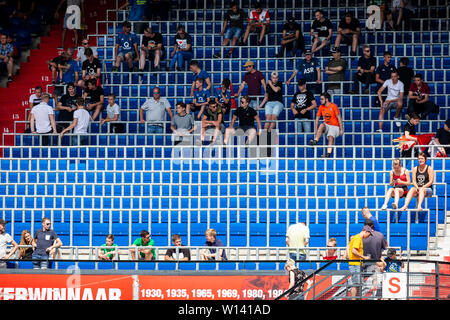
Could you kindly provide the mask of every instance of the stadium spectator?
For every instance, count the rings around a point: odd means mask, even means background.
[[[411,180],[409,170],[406,168],[402,167],[400,159],[396,159],[393,161],[392,170],[390,171],[390,175],[389,186],[392,187],[388,189],[385,196],[385,200],[381,210],[387,210],[387,205],[391,197],[394,198],[394,202],[392,204],[392,209],[397,209],[400,198],[406,197],[408,190],[408,186],[411,185]]]
[[[378,263],[382,268],[383,268],[385,272],[401,272],[404,267],[404,262],[398,259],[397,258],[397,254],[396,249],[390,247],[387,251],[387,255],[388,256],[383,259],[379,259],[382,261]]]
[[[87,38],[83,38],[81,44],[83,45],[80,47],[78,47],[77,54],[75,59],[77,62],[81,62],[81,65],[86,59],[87,61],[87,58],[85,54],[86,49],[90,48],[92,51],[94,58],[98,59],[98,55],[97,48],[95,47],[91,47],[89,43],[89,39]]]
[[[15,9],[12,15],[12,17],[23,18],[23,19],[25,23],[29,17],[33,16],[36,12],[36,8],[37,2],[34,0],[19,0],[15,1],[9,1],[14,3],[15,2]]]
[[[169,20],[169,15],[171,7],[171,0],[149,0],[148,4],[146,16],[148,20],[155,21],[159,20],[161,21],[165,21]]]
[[[59,111],[58,118],[58,126],[63,129],[68,127],[73,120],[73,114],[77,107],[77,100],[80,96],[76,92],[74,83],[69,83],[66,88],[67,88],[67,93],[62,96],[56,106],[56,111]]]
[[[99,260],[110,261],[114,260],[115,258],[118,259],[119,251],[118,247],[117,249],[117,244],[114,243],[114,235],[109,233],[106,237],[105,244],[102,244],[100,248],[98,249],[97,254]]]
[[[363,244],[363,239],[365,239],[372,235],[373,231],[369,226],[365,225],[362,229],[360,233],[352,236],[348,246],[348,256],[349,260],[367,260],[371,258],[364,255]],[[359,289],[361,285],[361,271],[362,265],[361,261],[349,261],[349,270],[352,275],[351,278],[351,286],[350,293],[352,297],[356,297],[358,295]]]
[[[290,259],[295,260],[306,260],[307,254],[305,248],[308,246],[310,238],[310,231],[308,226],[302,222],[298,222],[300,223],[293,224],[288,227],[286,234],[286,239],[285,241],[288,248],[289,246],[289,251],[288,249]]]
[[[0,219],[0,259],[4,260],[8,260],[19,248],[19,247],[10,234],[6,233],[6,229],[5,228],[7,223],[9,223],[2,219]],[[6,261],[0,261],[0,269],[8,267]],[[13,247],[7,254],[7,245],[12,243]]]
[[[90,114],[94,109],[94,112],[92,116],[92,120],[95,121],[100,114],[104,106],[104,92],[103,88],[97,85],[97,81],[93,79],[87,81],[87,87],[83,94],[83,99],[84,97],[86,105],[86,109]]]
[[[253,61],[249,60],[243,65],[247,71],[244,76],[243,80],[235,97],[236,98],[240,96],[246,85],[248,86],[248,96],[252,98],[253,101],[250,106],[255,109],[258,105],[257,96],[262,96],[261,89],[261,85],[266,93],[266,83],[264,75],[260,71],[256,70]]]
[[[148,4],[148,0],[126,0],[126,2],[116,10],[122,10],[127,7],[131,6],[131,8],[128,12],[128,21],[134,21],[134,27],[133,32],[136,34],[142,34],[144,27],[144,21],[150,19],[146,19],[146,9]]]
[[[21,235],[21,239],[19,243],[20,248],[19,249],[18,259],[28,260],[32,260],[33,249],[32,242],[33,242],[33,238],[29,230],[23,230]],[[23,246],[30,246],[28,247],[21,247]]]
[[[33,269],[48,269],[49,265],[49,257],[55,255],[57,249],[61,247],[63,243],[55,231],[50,228],[51,224],[50,219],[44,217],[42,220],[42,228],[37,230],[32,243],[34,250],[32,257],[33,261]]]
[[[288,259],[285,265],[285,269],[288,273],[289,279],[289,286],[287,290],[291,289],[301,281],[306,278],[306,276],[305,272],[296,267],[295,262],[293,259]],[[303,291],[304,290],[303,286],[297,286],[291,293],[286,295],[287,300],[304,300]]]
[[[193,80],[190,93],[190,96],[194,96],[194,92],[196,88],[196,80],[200,78],[201,78],[205,81],[204,82],[202,86],[208,91],[211,92],[212,84],[211,79],[207,71],[201,69],[197,60],[192,60],[189,64],[190,71],[193,73]]]
[[[144,31],[144,36],[142,37],[141,46],[139,67],[139,71],[143,73],[146,63],[146,59],[153,63],[153,71],[160,71],[160,61],[165,58],[166,52],[163,42],[163,38],[161,33],[153,31],[151,27],[146,27]],[[152,65],[150,62],[150,67]]]
[[[58,63],[58,67],[60,76],[61,84],[73,83],[77,84],[79,79],[79,75],[80,69],[77,62],[73,58],[73,49],[69,48],[67,51],[62,54],[63,59]],[[60,91],[58,90],[57,96],[60,96]],[[56,92],[56,87],[55,90]]]
[[[222,82],[221,86],[217,90],[217,92],[215,97],[215,101],[221,109],[224,115],[225,114],[229,114],[231,107],[232,92],[231,91],[231,83],[229,79],[225,77]]]
[[[80,10],[80,16],[81,20],[80,23],[84,23],[85,18],[83,14],[84,12],[84,0],[61,0],[58,5],[55,11],[55,19],[59,20],[59,12],[63,4],[67,1],[67,6],[65,12],[63,28],[61,36],[62,36],[61,41],[61,46],[57,50],[64,50],[66,34],[68,29],[74,30],[74,47],[76,48],[78,45],[79,32],[82,30],[73,29],[67,24],[72,18],[72,13],[67,11],[68,8],[72,6],[78,6]]]
[[[241,131],[241,130],[246,134],[248,134],[248,139],[246,143],[248,145],[252,143],[256,135],[259,135],[262,128],[260,118],[254,108],[249,107],[251,100],[250,96],[243,96],[240,100],[240,107],[238,107],[233,115],[230,125],[230,127],[226,129],[225,133],[224,142],[225,145],[228,144],[231,135],[234,135],[238,130]],[[258,131],[255,130],[254,122],[257,121]],[[235,122],[238,118],[239,126],[234,127]]]
[[[391,31],[398,30],[402,29],[401,28],[401,23],[403,20],[403,16],[404,12],[405,4],[403,0],[391,0],[390,3],[390,8],[388,9],[386,19],[387,17],[387,29]]]
[[[427,157],[422,151],[417,157],[419,165],[413,168],[412,173],[412,182],[413,186],[408,193],[403,207],[398,210],[402,211],[406,210],[413,196],[417,198],[417,210],[423,210],[422,205],[424,198],[433,196],[433,190],[432,186],[434,182],[434,169],[426,164]]]
[[[230,7],[225,16],[222,30],[219,36],[224,36],[222,47],[226,47],[231,39],[231,46],[228,52],[225,56],[225,58],[230,58],[235,47],[244,32],[244,21],[248,15],[239,7],[239,4],[235,1],[231,1]],[[222,54],[221,53],[221,49],[212,56],[215,58],[221,58]],[[229,23],[229,27],[227,30],[225,29]]]
[[[321,156],[326,158],[331,157],[332,152],[333,148],[331,147],[334,143],[336,138],[344,134],[342,117],[339,110],[338,106],[330,101],[330,95],[325,92],[320,95],[320,102],[321,104],[317,113],[314,125],[315,138],[308,143],[311,145],[316,145],[322,134],[325,133],[328,139],[328,144],[327,153]],[[325,117],[324,118],[324,122],[319,126],[319,121],[321,116]]]
[[[363,91],[365,95],[370,93],[370,84],[375,82],[375,74],[374,74],[377,62],[375,57],[371,55],[371,50],[369,45],[365,45],[361,48],[363,48],[363,55],[359,58],[356,72],[353,76],[354,86],[353,90],[349,91],[350,94],[359,94],[359,82],[364,83],[365,87]]]
[[[265,104],[265,112],[266,120],[265,124],[264,129],[270,132],[275,129],[277,120],[279,115],[284,108],[283,99],[283,90],[282,83],[279,79],[278,72],[271,72],[271,79],[267,83],[265,95],[263,100],[257,109],[262,108]]]
[[[434,141],[437,146],[447,145],[447,147],[439,147],[439,149],[438,149],[442,156],[448,156],[450,153],[450,142],[450,119],[447,119],[445,122],[443,127],[439,129],[438,130],[435,136],[435,140]]]
[[[205,82],[203,78],[197,78],[195,81],[195,91],[193,92],[194,100],[193,98],[193,103],[187,105],[187,112],[190,113],[192,109],[194,113],[197,113],[196,120],[200,120],[210,100],[210,91],[206,88],[204,86],[204,82]]]
[[[42,102],[41,101],[42,91],[42,87],[40,86],[36,86],[34,89],[34,93],[30,95],[29,99],[29,103],[30,109]],[[25,126],[25,133],[30,132],[30,124],[31,112],[28,112],[27,122]]]
[[[57,134],[56,124],[55,120],[54,111],[52,107],[48,105],[50,98],[48,94],[44,93],[41,97],[41,103],[40,103],[32,108],[30,114],[30,125],[31,133],[36,134],[42,135],[42,145],[46,146],[49,145],[50,140],[48,134]]]
[[[405,125],[403,130],[405,138],[409,141],[415,141],[418,145],[420,140],[416,139],[418,138],[412,137],[412,135],[416,135],[416,127],[419,123],[420,122],[420,118],[417,114],[413,113]],[[413,148],[409,148],[408,150],[402,150],[401,155],[401,157],[408,158],[410,158],[412,155]]]
[[[379,88],[377,93],[379,101],[380,108],[379,117],[379,128],[376,132],[383,132],[383,121],[386,113],[392,108],[396,108],[396,112],[394,117],[395,125],[400,128],[401,124],[400,118],[403,105],[404,85],[399,79],[398,73],[395,69],[391,74],[391,78],[385,81],[383,85]],[[382,92],[387,88],[388,90],[388,94],[384,102],[383,100]]]
[[[255,2],[254,9],[249,11],[248,20],[248,24],[244,36],[242,43],[243,45],[247,45],[247,41],[250,33],[255,32],[259,33],[258,44],[262,45],[264,37],[270,30],[270,17],[268,9],[262,9],[262,6],[260,2]]]
[[[73,129],[72,141],[72,145],[87,145],[89,142],[89,138],[86,134],[88,133],[88,129],[90,124],[91,117],[89,113],[85,108],[85,102],[83,98],[77,98],[77,109],[73,113],[73,120],[71,124],[63,130],[61,131],[60,135],[61,141],[65,133]]]
[[[337,246],[337,240],[334,238],[330,238],[327,243],[327,247],[328,249],[324,252],[321,253],[321,256],[323,260],[336,260],[338,257],[338,252],[336,248]]]
[[[121,111],[120,106],[116,103],[116,99],[115,95],[111,93],[108,97],[108,104],[106,109],[107,117],[101,120],[100,124],[102,127],[105,123],[110,123],[109,127],[109,132],[112,133],[124,133],[124,124],[120,123],[121,119]]]
[[[201,127],[201,142],[205,141],[205,135],[208,130],[213,130],[213,136],[211,144],[215,143],[217,139],[219,134],[225,132],[224,119],[224,113],[222,108],[215,100],[210,100],[208,107],[205,112],[202,118]]]
[[[294,94],[291,104],[291,110],[295,118],[296,126],[296,134],[304,132],[308,133],[311,132],[311,111],[317,107],[317,103],[315,99],[314,95],[311,91],[307,90],[306,84],[306,80],[300,78],[298,85],[299,90]],[[298,138],[296,140],[297,144],[299,144]]]
[[[64,52],[62,52],[62,53],[51,60],[48,60],[47,63],[48,67],[52,74],[52,84],[58,84],[61,80],[62,75],[60,74],[59,73],[58,65],[62,63],[63,63],[64,56],[63,55]]]
[[[341,57],[341,51],[339,47],[335,48],[332,48],[331,51],[333,58],[329,61],[327,66],[325,68],[325,73],[328,74],[328,88],[327,92],[331,95],[338,94],[342,94],[343,92],[342,82],[345,81],[345,73],[347,66],[347,61]]]
[[[170,56],[171,58],[169,66],[165,69],[172,72],[177,64],[177,71],[181,71],[184,67],[184,62],[192,60],[193,56],[192,43],[192,39],[190,34],[185,31],[185,26],[179,25],[177,29],[177,33],[174,40],[174,46],[172,52]]]
[[[7,44],[11,45],[13,48],[13,52],[12,50],[11,57],[12,57],[14,61],[18,61],[20,59],[21,53],[21,49],[18,45],[16,40],[15,42],[13,38],[11,35],[12,34],[7,34]]]
[[[305,58],[300,60],[297,64],[295,69],[287,81],[285,85],[289,85],[293,78],[298,74],[298,82],[300,78],[305,79],[307,83],[307,89],[315,94],[319,93],[321,90],[321,75],[320,62],[317,58],[313,58],[311,50],[307,49],[304,53]]]
[[[363,207],[361,211],[362,215],[365,220],[370,220],[372,221],[374,225],[373,229],[376,231],[380,232],[380,226],[378,221],[375,216],[373,216],[370,210],[366,205],[365,207]]]
[[[342,42],[350,46],[351,46],[351,56],[356,56],[357,52],[358,46],[361,40],[361,34],[360,23],[358,19],[354,17],[351,13],[346,13],[344,17],[341,20],[338,26],[337,35],[334,46],[335,48],[339,48],[341,43]]]
[[[407,112],[409,116],[413,113],[415,113],[419,115],[421,119],[425,119],[429,113],[433,112],[434,104],[429,100],[430,90],[428,84],[424,82],[421,74],[415,74],[413,84],[412,82],[410,86],[408,95],[409,101]]]
[[[140,237],[135,240],[132,245],[132,248],[129,249],[130,255],[131,253],[132,260],[156,260],[156,255],[154,247],[154,241],[151,237],[150,233],[144,229],[140,233]],[[139,248],[141,247],[149,247],[147,248]],[[140,254],[137,257],[136,253]]]
[[[14,47],[11,44],[7,43],[7,37],[4,33],[0,37],[0,72],[2,73],[6,71],[8,75],[8,77],[7,81],[9,82],[13,81],[12,77],[14,70],[14,60],[12,56],[14,51]]]
[[[171,120],[173,119],[173,115],[169,101],[164,97],[160,97],[160,88],[156,86],[153,90],[153,97],[147,99],[144,103],[140,108],[139,112],[140,118],[140,123],[148,123],[147,128],[147,133],[163,133],[164,131],[165,111],[169,114]],[[145,120],[144,117],[144,111],[146,111]]]
[[[138,42],[136,34],[131,32],[131,24],[128,20],[123,23],[123,31],[118,34],[116,38],[115,51],[115,62],[112,68],[112,71],[115,72],[119,70],[120,64],[124,61],[126,61],[130,71],[137,71],[137,68],[133,66],[133,63],[139,59]]]
[[[87,58],[82,64],[82,79],[79,81],[78,86],[85,90],[85,83],[91,79],[95,80],[98,86],[100,86],[101,72],[102,65],[99,59],[95,58],[93,52],[91,48],[87,48],[85,51],[85,55]]]
[[[319,51],[329,44],[332,36],[333,30],[333,26],[330,20],[324,17],[323,10],[317,9],[314,14],[316,19],[313,22],[311,26],[310,34],[312,37],[312,50],[311,48],[312,53]]]
[[[172,242],[175,247],[176,248],[169,248],[166,252],[165,256],[165,260],[172,261],[187,261],[191,260],[191,256],[190,251],[188,248],[183,247],[182,243],[181,236],[175,233],[172,237]]]
[[[282,34],[282,38],[280,50],[275,57],[284,57],[285,50],[289,52],[288,57],[295,57],[298,49],[301,49],[302,54],[305,49],[304,39],[301,27],[295,20],[294,16],[290,16],[287,20],[287,23],[284,24]]]
[[[380,88],[385,82],[387,80],[391,79],[391,76],[392,72],[396,71],[396,67],[393,65],[391,63],[392,54],[388,51],[385,51],[383,55],[383,63],[376,68],[375,73],[375,74],[376,89],[377,93]],[[379,103],[379,99],[375,99],[375,106],[380,107]]]
[[[192,138],[192,134],[196,128],[194,116],[192,113],[186,113],[186,105],[182,102],[176,103],[176,113],[173,117],[171,124],[171,129],[173,133],[173,137],[174,145],[184,142],[189,144],[193,144]]]
[[[409,91],[411,83],[411,79],[412,80],[414,76],[414,72],[412,68],[408,67],[410,60],[406,57],[402,57],[399,62],[400,65],[397,69],[399,75],[399,79],[404,85],[405,90]]]
[[[218,260],[227,260],[227,258],[226,253],[224,249],[219,247],[223,247],[225,247],[224,246],[223,242],[219,239],[217,237],[217,233],[215,229],[210,228],[206,230],[205,234],[206,238],[205,246],[210,247],[207,249],[202,249],[200,253],[200,260]],[[220,248],[217,250],[212,247],[218,247]]]

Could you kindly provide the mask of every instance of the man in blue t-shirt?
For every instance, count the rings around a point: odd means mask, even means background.
[[[193,80],[191,88],[191,92],[190,95],[193,96],[195,88],[195,81],[200,78],[204,79],[205,88],[209,91],[211,91],[212,85],[211,79],[207,71],[201,69],[197,60],[192,60],[189,65],[190,71],[193,72]]]
[[[121,6],[118,10],[122,10],[127,7],[131,5],[131,8],[129,12],[128,21],[142,21],[147,20],[145,16],[145,13],[148,2],[148,0],[127,0],[125,4]],[[137,34],[143,33],[143,32],[145,25],[144,23],[134,23],[134,32]]]
[[[77,83],[79,79],[79,73],[80,69],[78,63],[74,60],[72,56],[73,54],[73,49],[69,49],[67,50],[69,51],[61,53],[63,58],[60,64],[58,64],[58,68],[60,72],[59,74],[62,75],[60,80],[63,84],[72,83]]]
[[[190,113],[191,110],[195,111],[193,112],[198,112],[196,119],[199,120],[202,118],[203,113],[205,109],[209,103],[210,97],[211,96],[210,91],[205,88],[204,87],[204,79],[202,78],[198,78],[195,82],[195,90],[193,94],[194,98],[192,104],[188,104],[187,113]]]
[[[307,82],[307,90],[311,91],[316,94],[320,94],[322,90],[321,89],[321,75],[320,62],[317,58],[313,58],[311,50],[306,50],[304,54],[305,58],[299,61],[294,71],[286,83],[288,86],[293,78],[299,73],[298,80],[303,79]]]
[[[395,71],[396,71],[396,67],[392,64],[391,63],[392,54],[388,51],[385,51],[383,55],[383,63],[376,68],[375,72],[376,92],[382,87],[385,81],[391,78],[391,73]],[[375,98],[375,106],[380,108],[379,99]],[[385,99],[384,97],[383,100]]]
[[[126,61],[130,70],[134,71],[138,71],[138,67],[133,67],[133,61],[137,61],[139,57],[138,47],[138,43],[137,38],[135,34],[131,32],[131,23],[126,20],[123,24],[123,31],[118,34],[116,38],[115,53],[116,60],[114,65],[112,69],[113,72],[117,71],[122,61]]]

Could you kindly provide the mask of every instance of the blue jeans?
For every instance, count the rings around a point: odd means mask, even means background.
[[[81,136],[75,135],[71,137],[72,142],[72,146],[81,145],[88,145],[88,136]],[[80,142],[80,143],[78,142],[79,140]]]
[[[33,261],[33,268],[36,269],[48,269],[49,263],[49,256],[47,255],[41,255],[34,253],[33,252],[32,259],[35,260],[46,260],[44,261]]]
[[[170,68],[175,68],[175,66],[178,62],[178,67],[183,68],[184,66],[184,61],[186,60],[190,61],[193,57],[193,53],[189,51],[179,51],[177,52],[176,52],[170,62]]]
[[[307,132],[305,133],[307,133],[311,132],[311,120],[309,119],[304,119],[296,118],[295,121],[296,125],[296,129],[297,133]]]
[[[149,124],[147,128],[147,133],[163,133],[163,128],[162,126],[154,125]]]
[[[225,39],[229,39],[231,40],[233,38],[240,38],[243,32],[243,29],[235,27],[230,27],[226,32],[224,36]]]
[[[306,260],[306,254],[301,254],[299,253],[297,258],[297,253],[289,253],[289,257],[293,260]]]

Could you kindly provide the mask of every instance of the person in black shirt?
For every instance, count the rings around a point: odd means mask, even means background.
[[[60,102],[56,106],[56,110],[59,111],[58,118],[58,122],[63,122],[58,124],[58,132],[62,131],[61,128],[64,129],[69,126],[73,119],[73,113],[77,108],[76,104],[77,100],[80,96],[76,92],[75,86],[72,82],[67,85],[67,93],[60,98]]]
[[[163,38],[161,33],[155,32],[150,27],[146,27],[144,31],[144,35],[142,38],[140,57],[139,66],[139,71],[143,72],[145,67],[146,59],[149,59],[149,61],[153,61],[154,69],[155,71],[159,71],[160,67],[159,65],[161,60],[165,57],[166,50],[163,44]]]
[[[86,102],[86,110],[91,111],[95,109],[94,113],[92,116],[92,120],[95,121],[103,108],[104,104],[104,92],[102,87],[98,87],[95,80],[90,80],[89,79],[87,88],[84,93],[83,96]]]
[[[219,106],[217,102],[211,99],[209,102],[208,108],[205,112],[202,118],[201,131],[201,141],[205,141],[205,135],[207,130],[213,129],[214,131],[213,138],[211,144],[215,143],[220,132],[224,133],[225,129],[224,122],[223,115],[224,117],[223,109]]]
[[[341,41],[346,44],[351,46],[351,55],[356,57],[357,53],[357,48],[361,38],[361,32],[359,20],[353,17],[351,13],[347,13],[343,19],[342,18],[338,26],[337,35],[334,46],[336,48],[340,46]]]
[[[359,58],[358,63],[357,70],[353,77],[354,85],[354,89],[348,92],[351,94],[359,94],[359,82],[363,83],[365,86],[364,90],[364,94],[370,94],[370,84],[375,82],[375,78],[376,58],[371,55],[371,50],[369,45],[363,45],[363,55]]]
[[[32,245],[33,239],[30,232],[27,230],[23,230],[22,232],[21,239],[19,245],[22,246],[31,246],[29,247],[23,247],[19,248],[19,253],[18,257],[19,259],[28,260],[32,260],[32,255],[34,250]]]
[[[276,127],[276,122],[280,113],[284,110],[283,97],[283,92],[282,83],[279,79],[279,76],[277,72],[272,72],[271,78],[267,83],[265,95],[263,100],[257,109],[262,108],[265,104],[265,112],[266,120],[265,124],[264,129],[270,132]]]
[[[311,36],[313,37],[312,41],[313,43],[311,51],[314,53],[322,49],[329,43],[332,36],[333,28],[331,21],[325,18],[322,10],[316,10],[315,13],[316,20],[312,24],[310,32]]]
[[[295,22],[294,17],[290,17],[285,25],[284,23],[280,52],[275,57],[284,57],[285,50],[290,51],[290,57],[296,56],[296,51],[300,48],[303,53],[305,47],[304,40],[301,28],[299,24]]]
[[[170,56],[171,60],[169,66],[165,69],[168,71],[173,71],[178,62],[177,71],[181,71],[184,66],[184,60],[190,61],[193,57],[192,43],[192,39],[190,35],[185,30],[184,26],[179,25],[177,29],[177,33],[174,40],[174,45],[173,50]]]
[[[414,137],[410,136],[412,135],[416,135],[416,129],[415,127],[419,124],[420,120],[420,118],[417,114],[413,113],[408,121],[405,125],[403,130],[405,138],[409,141],[414,141],[418,144],[418,139]],[[401,157],[405,157],[409,158],[412,156],[412,152],[413,148],[410,148],[410,149],[402,151],[401,153]]]
[[[62,73],[60,76],[59,73],[58,65],[64,63],[64,58],[61,52],[61,55],[60,55],[56,57],[51,60],[48,60],[47,62],[49,70],[52,72],[52,84],[55,84],[60,82],[62,77]]]
[[[100,84],[100,80],[102,64],[101,64],[100,60],[94,57],[93,51],[90,47],[85,50],[85,55],[87,58],[82,64],[82,78],[83,79],[78,82],[78,86],[82,88],[83,89],[85,89],[85,85],[86,81],[93,79],[97,81],[97,86],[101,85]]]
[[[220,35],[225,37],[222,43],[222,47],[227,46],[231,38],[232,39],[231,46],[228,52],[225,57],[230,59],[232,52],[238,41],[241,37],[244,31],[244,22],[247,16],[247,14],[241,9],[239,7],[237,2],[234,1],[230,3],[230,8],[227,12],[224,19],[223,28]],[[220,48],[218,53],[214,54],[213,58],[221,58],[221,53]],[[228,29],[225,33],[228,22],[230,25]]]
[[[315,99],[314,94],[306,89],[306,81],[300,78],[298,86],[299,90],[294,95],[290,107],[296,121],[296,133],[311,132],[311,111],[317,107],[317,103]]]
[[[447,119],[445,123],[443,128],[438,129],[434,140],[437,146],[438,145],[450,145],[450,119]],[[450,153],[450,147],[446,146],[448,147],[442,148],[443,147],[437,149],[441,154],[443,156],[448,156]]]
[[[400,60],[400,66],[397,70],[399,75],[399,79],[404,85],[404,86],[406,97],[409,90],[412,78],[414,77],[414,70],[408,67],[409,63],[409,59],[406,57],[402,57]]]
[[[190,251],[188,248],[184,248],[182,245],[181,236],[177,234],[176,234],[172,236],[172,242],[175,247],[175,248],[169,248],[166,252],[165,256],[165,260],[173,261],[178,260],[183,260],[187,261],[191,259]],[[177,249],[176,247],[178,247],[178,251],[177,253]]]
[[[261,122],[259,117],[257,113],[254,109],[249,106],[251,99],[249,96],[243,96],[240,100],[241,106],[237,108],[231,120],[230,127],[226,129],[224,140],[224,144],[226,145],[231,135],[235,134],[236,130],[240,129],[241,130],[248,133],[248,139],[246,144],[251,144],[256,135],[259,135],[261,128]],[[239,126],[234,129],[234,124],[237,119],[239,120]],[[254,123],[256,119],[258,127],[258,131],[255,130]]]

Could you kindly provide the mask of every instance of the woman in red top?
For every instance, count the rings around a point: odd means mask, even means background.
[[[394,197],[394,202],[392,205],[393,209],[397,209],[399,200],[402,197],[406,197],[408,190],[408,186],[411,185],[410,175],[408,169],[402,167],[400,159],[395,159],[393,162],[393,168],[390,173],[390,186],[393,187],[388,190],[385,196],[385,201],[381,209],[383,210],[387,209],[387,205],[391,197]]]

